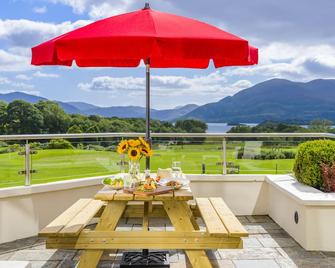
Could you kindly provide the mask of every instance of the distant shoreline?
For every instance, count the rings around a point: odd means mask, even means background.
[[[230,129],[238,124],[219,123],[206,123],[208,127],[206,133],[225,133],[229,131]],[[239,123],[241,124],[253,127],[258,125],[260,123]],[[308,128],[309,125],[305,124],[295,124],[300,126],[302,127],[307,128]],[[331,127],[333,127],[334,129],[335,125]]]

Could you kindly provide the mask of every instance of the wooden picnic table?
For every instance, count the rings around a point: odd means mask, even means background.
[[[196,198],[195,214],[187,201],[193,200],[193,195],[190,189],[182,189],[159,195],[151,196],[136,195],[127,193],[122,190],[116,191],[106,186],[95,195],[95,200],[86,201],[85,205],[76,203],[40,232],[40,236],[47,236],[47,248],[78,249],[84,250],[81,254],[78,267],[96,267],[105,249],[111,250],[124,249],[184,249],[192,266],[201,268],[212,267],[210,262],[205,252],[206,249],[231,248],[242,248],[242,242],[241,237],[249,235],[221,198]],[[133,217],[143,217],[143,231],[115,231],[121,217]],[[149,231],[149,217],[162,217],[167,216],[174,227],[175,231]],[[93,217],[99,215],[100,219],[94,231],[83,229]],[[201,216],[206,226],[206,231],[200,231],[194,216],[197,214]],[[73,213],[77,211],[76,216],[72,217],[68,216]]]

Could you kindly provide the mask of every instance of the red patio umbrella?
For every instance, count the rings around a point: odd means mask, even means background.
[[[258,49],[249,45],[248,41],[203,22],[188,18],[158,11],[151,9],[147,3],[144,9],[103,19],[67,33],[32,48],[32,65],[60,65],[71,66],[74,60],[79,67],[138,67],[142,59],[146,65],[146,137],[150,142],[150,68],[207,68],[211,59],[215,67],[252,65],[258,63]],[[149,158],[147,160],[147,169],[150,165]]]

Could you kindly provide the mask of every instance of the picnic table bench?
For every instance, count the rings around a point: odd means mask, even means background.
[[[243,248],[242,237],[249,235],[244,228],[222,199],[217,197],[211,198],[195,198],[195,206],[190,206],[188,201],[193,200],[193,195],[190,189],[183,189],[164,194],[152,196],[142,196],[113,190],[105,187],[95,195],[95,199],[80,199],[48,225],[38,235],[47,237],[46,244],[47,248],[56,249],[79,249],[84,250],[80,257],[78,267],[96,267],[102,255],[104,250],[129,249],[184,249],[192,266],[201,268],[212,267],[210,262],[205,252],[206,249]],[[121,217],[143,217],[143,231],[115,231]],[[175,231],[149,231],[149,217],[166,217],[170,219]],[[100,217],[99,221],[94,230],[85,229],[88,223],[96,216]],[[195,217],[202,217],[207,230],[200,230]]]

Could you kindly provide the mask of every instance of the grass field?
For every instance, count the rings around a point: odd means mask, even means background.
[[[70,179],[103,175],[119,172],[120,168],[117,164],[120,158],[115,152],[71,149],[60,149],[58,150],[38,150],[38,153],[32,156],[32,168],[38,172],[32,175],[32,183],[36,184]],[[170,146],[158,146],[155,150],[155,154],[152,158],[152,171],[156,171],[158,167],[166,168],[171,167],[172,161],[180,161],[184,172],[187,173],[202,173],[202,164],[206,165],[206,173],[213,174],[218,174],[222,173],[222,159],[223,155],[219,143],[206,143],[198,145]],[[291,172],[294,159],[260,160],[236,159],[236,148],[232,146],[227,149],[227,161],[239,166],[239,173],[244,174],[282,174]],[[0,154],[0,187],[8,187],[20,185],[24,185],[24,175],[18,175],[18,171],[23,170],[24,166],[24,157],[15,152],[13,153]]]

